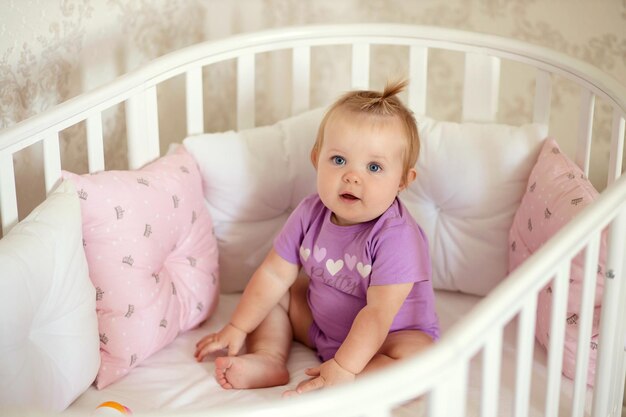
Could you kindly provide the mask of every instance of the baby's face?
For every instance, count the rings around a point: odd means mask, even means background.
[[[377,218],[391,205],[397,194],[405,186],[403,177],[403,156],[406,146],[406,140],[404,131],[398,119],[388,120],[376,117],[355,115],[340,111],[329,119],[324,130],[324,140],[317,159],[317,186],[320,197],[324,204],[333,212],[332,221],[339,225],[349,225],[368,221]]]

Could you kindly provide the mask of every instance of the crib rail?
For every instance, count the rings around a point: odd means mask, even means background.
[[[570,263],[573,257],[584,250],[588,265],[597,264],[600,235],[605,226],[609,228],[607,265],[596,382],[593,404],[593,417],[619,415],[624,386],[624,338],[626,334],[624,264],[626,228],[626,178],[621,176],[626,108],[626,90],[594,67],[546,49],[487,35],[430,27],[373,24],[346,26],[316,26],[274,30],[199,44],[169,54],[98,89],[75,98],[0,132],[0,212],[3,234],[19,221],[13,155],[34,144],[43,143],[46,190],[50,191],[61,176],[59,133],[82,121],[86,122],[89,172],[105,169],[102,112],[123,102],[126,111],[129,167],[134,169],[159,156],[157,85],[183,73],[186,81],[187,133],[192,134],[204,131],[202,68],[231,58],[237,61],[237,128],[255,126],[255,55],[265,52],[286,49],[292,52],[292,114],[310,108],[311,76],[311,47],[330,45],[352,45],[352,87],[369,87],[370,47],[379,44],[402,45],[408,48],[411,83],[407,102],[416,113],[427,113],[426,97],[428,56],[431,49],[445,49],[464,53],[466,57],[463,109],[463,120],[493,121],[496,113],[501,59],[529,64],[537,69],[533,121],[547,124],[550,118],[552,78],[556,74],[575,82],[582,89],[576,162],[588,173],[592,137],[591,130],[596,96],[605,100],[613,109],[611,156],[607,173],[609,185],[590,210],[586,210],[556,235],[560,243],[548,242],[441,339],[437,347],[414,359],[362,379],[359,383],[276,403],[221,408],[191,415],[239,416],[246,415],[304,415],[389,416],[393,405],[424,395],[430,416],[464,416],[469,360],[476,355],[484,356],[482,417],[497,416],[503,327],[515,320],[518,330],[515,408],[511,415],[526,417],[531,384],[529,370],[533,355],[537,292],[550,282],[554,282],[553,337],[548,358],[548,389],[545,415],[554,416],[558,406],[563,332]],[[576,372],[574,416],[582,415],[585,387],[586,362],[582,359]],[[584,298],[580,340],[589,340],[593,304],[588,298]],[[592,289],[596,271],[590,266],[585,272],[585,285]],[[588,346],[579,344],[580,359],[588,355]]]

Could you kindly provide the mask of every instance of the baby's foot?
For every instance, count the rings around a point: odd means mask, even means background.
[[[254,353],[240,356],[230,357],[218,357],[215,361],[215,377],[218,383],[225,389],[237,389],[262,388],[283,385],[289,383],[289,374],[285,363],[278,358],[273,356],[260,353]]]

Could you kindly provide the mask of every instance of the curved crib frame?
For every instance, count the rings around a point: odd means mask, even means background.
[[[626,108],[626,91],[621,85],[592,66],[554,51],[499,37],[448,29],[394,24],[363,24],[283,28],[206,42],[172,52],[93,91],[81,95],[0,132],[0,210],[4,235],[18,220],[13,154],[29,146],[43,142],[46,191],[50,191],[61,177],[59,131],[86,120],[89,173],[105,169],[101,112],[123,102],[126,108],[129,168],[137,168],[159,156],[158,119],[156,85],[182,73],[186,79],[187,134],[203,132],[202,67],[234,58],[237,63],[237,129],[254,127],[255,54],[289,48],[292,52],[292,115],[310,108],[310,55],[312,46],[352,44],[352,86],[368,88],[370,45],[379,44],[408,46],[411,81],[407,104],[417,113],[426,113],[426,75],[429,49],[446,49],[465,53],[465,79],[463,95],[463,120],[493,122],[496,113],[501,59],[521,62],[536,68],[536,92],[534,100],[533,122],[549,123],[552,74],[564,77],[580,86],[581,102],[576,163],[588,173],[595,97],[602,97],[613,109],[611,156],[608,169],[608,186],[595,203],[576,218],[513,273],[442,337],[437,346],[417,357],[362,379],[357,383],[284,401],[241,406],[228,406],[187,415],[270,416],[346,415],[389,416],[394,405],[427,394],[429,416],[464,416],[469,359],[481,352],[490,359],[483,362],[482,416],[496,416],[503,326],[518,319],[515,416],[527,416],[531,369],[537,292],[554,278],[554,310],[552,316],[552,344],[548,353],[548,385],[546,416],[558,413],[565,314],[570,260],[583,249],[589,266],[598,258],[600,232],[609,227],[607,266],[596,377],[592,408],[592,416],[616,416],[621,413],[625,370],[623,343],[626,332],[625,242],[626,238],[626,178],[621,176]],[[583,415],[586,385],[588,343],[580,343],[574,390],[573,417]],[[596,273],[593,267],[586,270],[581,331],[589,339]]]

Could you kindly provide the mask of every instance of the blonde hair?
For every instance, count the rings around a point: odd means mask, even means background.
[[[403,91],[408,84],[408,80],[394,81],[387,84],[382,92],[367,90],[359,90],[351,91],[343,95],[329,107],[320,124],[316,140],[311,151],[311,160],[316,166],[318,156],[323,144],[325,127],[331,116],[339,110],[344,110],[354,113],[366,115],[372,115],[387,118],[398,118],[406,132],[407,146],[404,156],[403,167],[403,181],[407,177],[409,170],[415,166],[419,154],[420,144],[416,121],[412,111],[407,108],[396,95]]]

